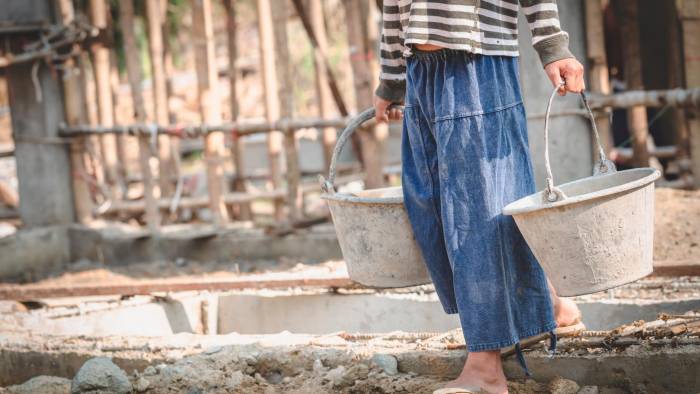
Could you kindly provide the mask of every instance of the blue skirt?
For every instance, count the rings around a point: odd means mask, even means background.
[[[556,327],[546,277],[511,217],[502,215],[502,208],[509,203],[534,192],[535,188],[528,146],[526,119],[519,86],[517,58],[474,55],[461,51],[442,50],[434,52],[415,51],[407,60],[407,83],[402,144],[403,173],[402,178],[405,203],[414,232],[443,307],[448,314],[458,313],[469,351],[483,351],[499,349],[518,343],[520,339],[551,331]]]

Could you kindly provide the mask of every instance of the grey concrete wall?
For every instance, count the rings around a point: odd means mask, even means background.
[[[121,335],[148,336],[160,336],[181,333],[196,333],[201,334],[205,331],[202,320],[202,301],[209,298],[205,295],[201,296],[185,296],[181,295],[176,298],[172,298],[139,304],[129,304],[121,306],[115,303],[111,308],[93,312],[84,312],[71,316],[50,318],[35,314],[23,320],[23,327],[38,332],[49,333],[53,335],[75,335],[98,336]],[[213,317],[216,317],[216,310],[212,309]]]
[[[587,119],[579,116],[553,117],[550,126],[550,150],[554,179],[557,184],[591,175],[592,167],[591,135]],[[521,13],[519,23],[520,59],[520,76],[525,105],[528,115],[545,113],[547,101],[553,86],[544,72],[542,64],[532,46],[528,23]],[[585,65],[586,51],[583,1],[578,0],[558,1],[560,18],[562,27],[570,35],[570,48],[575,56]],[[543,119],[528,120],[529,138],[535,175],[538,189],[544,188],[545,171],[544,166]],[[553,112],[580,108],[580,98],[571,94],[563,98],[557,97],[554,103]]]
[[[459,321],[456,315],[445,315],[437,301],[419,300],[408,297],[386,296],[373,294],[357,295],[321,295],[292,295],[267,297],[256,295],[238,295],[222,296],[219,301],[219,324],[218,331],[223,334],[233,332],[244,334],[270,334],[285,331],[310,334],[325,334],[339,331],[358,332],[389,332],[398,330],[411,332],[434,331],[448,331],[459,327]]]
[[[92,229],[76,225],[70,228],[70,248],[72,261],[84,259],[111,264],[122,265],[147,261],[183,259],[204,262],[212,261],[229,262],[239,259],[246,260],[277,260],[281,257],[298,258],[307,261],[325,261],[333,259],[341,259],[342,255],[334,232],[304,232],[283,237],[267,236],[260,230],[222,232],[210,238],[198,239],[188,239],[184,237],[170,237],[166,235],[140,238],[134,238],[127,235],[120,236],[108,231]]]
[[[50,23],[53,18],[53,10],[51,2],[43,0],[2,0],[0,10],[0,22],[5,22],[19,24],[43,24]]]
[[[445,331],[460,327],[456,315],[446,315],[437,300],[415,295],[391,295],[381,294],[343,295],[329,294],[269,296],[236,294],[220,297],[219,302],[219,333],[237,332],[244,334],[262,333],[269,334],[287,330],[294,333],[320,334],[341,331],[355,332],[428,331]],[[637,320],[655,320],[660,312],[680,314],[700,308],[700,298],[676,301],[635,303],[628,301],[600,301],[579,303],[588,330],[606,330]]]

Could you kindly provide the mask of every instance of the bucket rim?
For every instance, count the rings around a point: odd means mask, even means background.
[[[378,204],[403,205],[403,197],[361,197],[346,193],[336,193],[338,192],[330,194],[326,193],[321,194],[320,198],[325,200],[332,201],[347,203],[364,204]]]
[[[631,173],[647,173],[647,175],[633,181],[601,190],[582,194],[551,203],[549,202],[543,202],[541,198],[537,200],[541,203],[520,207],[517,206],[521,201],[542,195],[542,191],[531,194],[508,204],[501,212],[505,215],[515,215],[527,213],[564,206],[597,199],[648,185],[652,183],[661,176],[660,172],[656,169],[648,167],[624,170],[613,173],[588,177],[565,183],[558,187],[564,187],[588,181],[592,178],[605,177],[614,177],[618,174]]]
[[[381,188],[364,190],[361,192],[371,192],[395,190],[397,189],[401,190],[401,196],[381,197],[359,196],[354,194],[333,192],[334,193],[324,193],[320,195],[322,199],[326,200],[356,204],[403,204],[403,187],[399,186],[390,186]]]

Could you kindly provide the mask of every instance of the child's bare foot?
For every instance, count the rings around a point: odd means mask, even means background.
[[[581,312],[575,302],[570,299],[559,297],[550,282],[548,281],[550,293],[554,309],[554,316],[558,327],[564,327],[573,325],[581,321]]]
[[[503,394],[508,394],[507,381],[502,366],[500,351],[488,351],[486,352],[473,352],[469,353],[463,370],[458,378],[448,383],[445,388],[462,388],[467,389],[476,393]]]

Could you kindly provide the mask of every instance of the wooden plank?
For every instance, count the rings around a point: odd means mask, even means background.
[[[218,74],[215,55],[211,0],[191,0],[192,12],[192,31],[194,40],[195,58],[198,86],[198,95],[200,112],[204,123],[217,123],[221,121],[221,110],[218,89]],[[227,210],[221,196],[226,192],[223,176],[223,161],[225,149],[225,141],[224,134],[220,132],[212,132],[205,136],[204,153],[207,171],[207,185],[214,224],[219,225],[229,221]]]
[[[136,119],[137,122],[145,123],[147,119],[141,87],[141,66],[134,28],[134,12],[132,0],[120,0],[120,21],[124,42],[127,71]],[[152,155],[149,136],[145,135],[139,135],[139,161],[143,179],[146,220],[149,230],[153,232],[157,231],[160,224],[160,216],[158,210],[153,177],[150,169],[149,160]]]
[[[674,260],[670,261],[654,261],[654,270],[653,275],[658,276],[669,276],[673,277],[680,276],[700,276],[700,260]]]
[[[14,146],[13,144],[5,143],[0,143],[0,158],[9,157],[13,157],[15,152],[14,151]]]
[[[272,15],[271,0],[257,0],[258,29],[260,40],[260,52],[262,65],[265,103],[265,111],[268,122],[272,123],[280,118],[280,103],[278,99],[278,82],[276,73],[275,40],[275,35],[273,27]],[[269,169],[271,179],[270,181],[273,188],[279,188],[282,182],[281,165],[282,134],[278,131],[272,131],[267,135]],[[275,205],[275,217],[278,221],[283,219],[280,207]]]
[[[236,14],[236,5],[235,0],[224,0],[223,4],[226,11],[227,22],[226,26],[228,43],[228,72],[230,96],[229,99],[231,115],[231,121],[235,122],[238,121],[240,109],[237,92],[237,85],[238,75],[236,69],[236,64],[238,57],[237,29]],[[245,171],[245,163],[244,158],[245,146],[244,139],[239,137],[236,133],[232,133],[231,140],[231,154],[233,159],[235,172],[233,183],[233,189],[237,192],[246,192],[246,185],[244,177]],[[242,204],[238,206],[236,214],[238,219],[243,220],[252,220],[252,210],[250,204]]]
[[[15,190],[8,184],[4,181],[0,179],[0,205],[5,205],[9,207],[16,208],[19,206],[19,198]]]
[[[154,118],[157,124],[169,123],[168,100],[165,71],[164,67],[162,18],[163,12],[161,8],[162,2],[158,0],[145,1],[148,29],[148,36],[154,110]],[[170,137],[166,135],[158,135],[159,182],[160,196],[171,196],[176,188],[173,181],[176,176],[176,161],[173,157],[174,153]]]
[[[167,292],[204,291],[225,291],[245,289],[274,289],[300,287],[349,288],[358,286],[348,278],[335,276],[322,278],[302,278],[298,277],[274,279],[258,278],[212,279],[192,279],[148,280],[117,284],[111,283],[100,284],[48,285],[0,285],[0,300],[12,300],[23,301],[52,298],[98,296],[113,295],[144,295]]]

